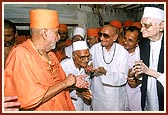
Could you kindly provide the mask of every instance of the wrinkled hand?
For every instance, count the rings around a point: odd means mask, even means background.
[[[18,103],[17,100],[17,96],[8,96],[4,97],[4,110],[7,111],[19,111],[20,105],[19,101]]]
[[[70,74],[66,77],[65,82],[67,87],[74,85],[76,82],[77,81],[75,76],[72,74]]]
[[[75,85],[76,87],[81,88],[88,88],[89,87],[89,83],[85,80],[83,79],[87,77],[86,75],[80,75],[76,77],[76,81],[77,81]]]
[[[128,83],[131,88],[136,88],[139,84],[141,82],[137,82],[134,78],[127,78]]]
[[[77,94],[81,94],[84,98],[90,101],[92,97],[92,95],[90,91],[88,90],[90,89],[79,89],[78,91],[77,89]]]
[[[104,67],[97,67],[99,68],[94,68],[94,74],[102,74],[106,75],[107,70],[104,69]]]
[[[137,77],[141,76],[139,75],[143,73],[146,74],[149,69],[143,62],[142,60],[138,60],[140,61],[136,61],[134,66],[133,69],[135,73],[135,77],[139,78]]]
[[[133,68],[131,68],[130,70],[129,68],[128,77],[131,78],[135,77],[135,72]]]
[[[92,64],[91,60],[85,68],[85,72],[88,73],[93,73],[94,72],[93,63]]]

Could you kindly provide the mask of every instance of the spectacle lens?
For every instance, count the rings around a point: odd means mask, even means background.
[[[86,58],[90,60],[92,59],[92,55],[86,56],[79,56],[76,52],[75,54],[81,59],[79,60],[84,61]]]
[[[142,24],[142,28],[143,27],[147,29],[148,29],[153,25],[151,24]]]
[[[98,35],[99,38],[102,37],[102,34],[104,38],[108,39],[110,36],[111,38],[111,36],[105,33],[103,33],[99,32]]]

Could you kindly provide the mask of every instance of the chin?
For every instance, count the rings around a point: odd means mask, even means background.
[[[129,50],[129,48],[124,46],[125,49],[128,50]]]
[[[102,47],[106,46],[106,44],[101,42],[101,46],[104,46]]]
[[[147,34],[143,33],[142,32],[142,36],[145,38],[149,37]]]
[[[51,49],[55,49],[56,45],[53,45],[51,48]]]

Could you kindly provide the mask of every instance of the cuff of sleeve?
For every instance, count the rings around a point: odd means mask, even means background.
[[[157,76],[157,80],[164,86],[164,81],[165,77],[164,79],[165,75],[163,74],[161,74],[158,78]]]

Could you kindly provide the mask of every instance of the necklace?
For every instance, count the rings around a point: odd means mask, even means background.
[[[116,43],[115,46],[112,58],[110,61],[111,62],[106,62],[104,55],[103,48],[102,46],[102,49],[103,59],[106,64],[110,64],[113,60],[115,53],[116,47]]]
[[[37,50],[40,55],[41,55],[42,59],[48,63],[49,70],[52,72],[53,72],[53,67],[52,69],[51,63],[52,63],[49,56],[48,57],[48,53],[46,56],[42,54],[43,53],[39,50]]]

